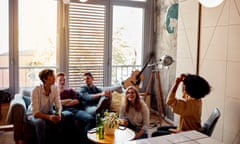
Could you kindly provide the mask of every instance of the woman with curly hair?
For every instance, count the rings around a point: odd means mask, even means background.
[[[169,105],[173,112],[179,115],[179,119],[178,126],[163,126],[159,127],[156,131],[152,133],[152,136],[157,136],[180,132],[182,131],[195,130],[200,131],[201,129],[201,124],[202,104],[202,100],[206,95],[210,93],[211,89],[210,85],[209,84],[205,79],[198,75],[190,74],[181,74],[180,76],[175,79],[175,82],[172,87],[167,98],[166,103]],[[182,98],[177,98],[176,96],[176,92],[178,88],[181,83],[182,83]]]

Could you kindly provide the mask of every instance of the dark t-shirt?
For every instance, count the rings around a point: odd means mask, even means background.
[[[79,98],[76,92],[77,91],[72,90],[74,89],[68,88],[67,89],[63,89],[65,90],[61,92],[60,95],[61,100],[67,99],[71,98],[69,99],[78,99],[79,101]],[[63,106],[63,110],[65,108],[70,108],[70,107],[74,108],[78,108],[79,106],[79,104],[76,105],[67,107]]]
[[[60,93],[60,98],[63,99],[69,99],[67,98],[74,99],[78,99],[77,93],[72,89],[70,88],[66,89],[64,89],[64,91]]]

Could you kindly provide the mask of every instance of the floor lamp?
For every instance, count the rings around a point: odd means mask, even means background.
[[[172,57],[168,55],[163,55],[165,56],[162,56],[158,63],[156,63],[148,65],[150,67],[152,67],[151,73],[150,73],[146,89],[146,92],[143,94],[145,95],[144,97],[146,101],[146,96],[147,96],[151,86],[154,84],[154,88],[156,93],[157,109],[158,110],[157,113],[159,117],[161,124],[162,118],[164,118],[166,115],[166,113],[164,105],[162,90],[161,81],[160,72],[160,68],[159,70],[158,65],[166,67],[170,66],[174,61]]]

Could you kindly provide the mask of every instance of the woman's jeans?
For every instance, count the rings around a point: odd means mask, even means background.
[[[128,120],[128,126],[126,126],[134,131],[137,131],[136,127],[131,124],[128,118],[124,118],[127,120]],[[144,134],[140,135],[142,136],[136,139],[139,139],[148,138],[148,134],[146,130],[145,129]]]
[[[176,126],[161,126],[159,127],[158,127],[157,131],[156,131],[152,133],[152,137],[166,135],[170,134],[172,133],[168,130],[171,129],[176,129]]]

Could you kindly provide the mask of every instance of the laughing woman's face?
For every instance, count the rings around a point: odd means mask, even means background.
[[[130,101],[131,104],[134,104],[136,97],[136,93],[134,89],[128,89],[128,91],[126,93],[127,100]]]

